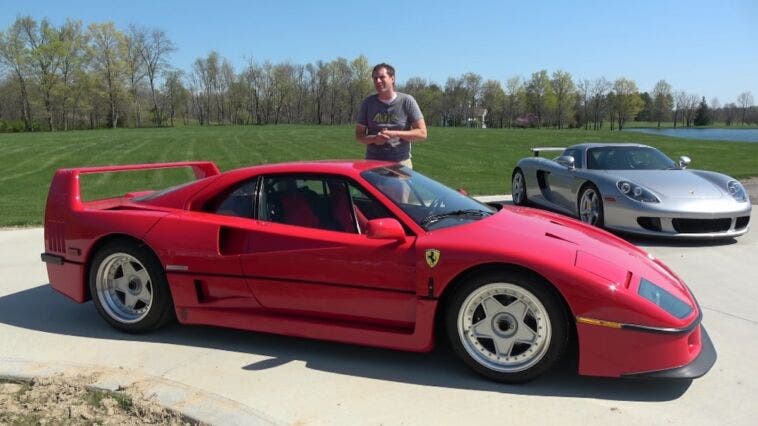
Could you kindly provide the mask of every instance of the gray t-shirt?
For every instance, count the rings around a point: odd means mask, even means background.
[[[423,118],[421,111],[415,99],[407,94],[396,92],[397,97],[391,102],[387,104],[379,100],[376,94],[368,97],[363,101],[356,117],[356,122],[367,127],[369,135],[375,135],[383,129],[396,130],[410,130],[412,123]],[[397,162],[411,158],[411,145],[408,141],[398,138],[394,138],[382,145],[368,144],[365,159],[381,160]]]

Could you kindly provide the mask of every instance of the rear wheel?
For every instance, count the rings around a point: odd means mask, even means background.
[[[522,170],[517,168],[514,172],[512,178],[512,200],[515,205],[523,205],[527,204],[528,198],[527,200],[526,184],[524,176]]]
[[[135,333],[147,331],[160,327],[173,318],[173,307],[167,281],[160,263],[152,252],[145,247],[129,241],[115,241],[105,245],[97,252],[90,265],[89,278],[89,286],[93,301],[98,312],[111,326],[122,331]]]
[[[578,209],[579,217],[582,222],[587,223],[594,226],[601,227],[604,225],[604,212],[602,199],[599,191],[595,185],[589,183],[585,185],[580,193],[578,204]]]
[[[482,275],[463,284],[452,297],[446,312],[446,327],[449,339],[456,354],[474,370],[491,379],[502,382],[515,383],[531,380],[544,373],[562,357],[567,343],[567,317],[559,299],[545,282],[525,274],[515,273],[492,273]]]

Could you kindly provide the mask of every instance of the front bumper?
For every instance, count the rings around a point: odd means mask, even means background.
[[[709,371],[715,363],[717,358],[717,354],[712,342],[704,327],[701,326],[701,350],[698,356],[688,364],[680,367],[639,373],[625,374],[621,377],[630,378],[643,378],[666,379],[693,379],[701,377]]]
[[[694,202],[680,206],[675,209],[669,209],[661,205],[640,203],[616,197],[612,200],[604,197],[605,228],[642,235],[684,238],[719,238],[738,237],[748,232],[750,228],[749,224],[752,207],[749,203],[735,203],[730,201]]]
[[[607,323],[617,325],[593,324],[578,316],[576,323],[579,346],[579,374],[595,376],[616,377],[628,377],[633,376],[646,377],[663,377],[694,378],[705,374],[715,362],[715,350],[711,341],[701,324],[699,316],[684,328],[668,328],[646,327],[615,323]]]

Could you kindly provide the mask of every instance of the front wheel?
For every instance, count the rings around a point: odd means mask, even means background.
[[[446,326],[448,337],[456,354],[474,370],[493,380],[509,383],[517,383],[532,380],[551,368],[562,356],[566,348],[568,335],[566,314],[559,300],[547,283],[525,274],[515,273],[493,273],[480,276],[463,284],[453,296],[446,312]]]
[[[579,197],[578,206],[579,219],[583,222],[594,226],[601,227],[604,225],[604,212],[602,199],[599,190],[593,184],[589,183],[583,187]]]
[[[173,307],[167,281],[160,263],[152,252],[143,246],[128,241],[114,241],[103,246],[95,255],[90,265],[89,278],[89,286],[93,301],[98,312],[111,326],[122,331],[134,333],[146,331],[160,327],[173,318]]]

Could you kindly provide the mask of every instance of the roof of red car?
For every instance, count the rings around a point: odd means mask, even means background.
[[[360,173],[366,170],[378,167],[392,165],[392,162],[369,160],[315,160],[311,161],[305,161],[265,164],[250,166],[228,171],[226,172],[243,171],[259,173],[282,173],[286,172],[305,173],[340,173],[349,174]]]

